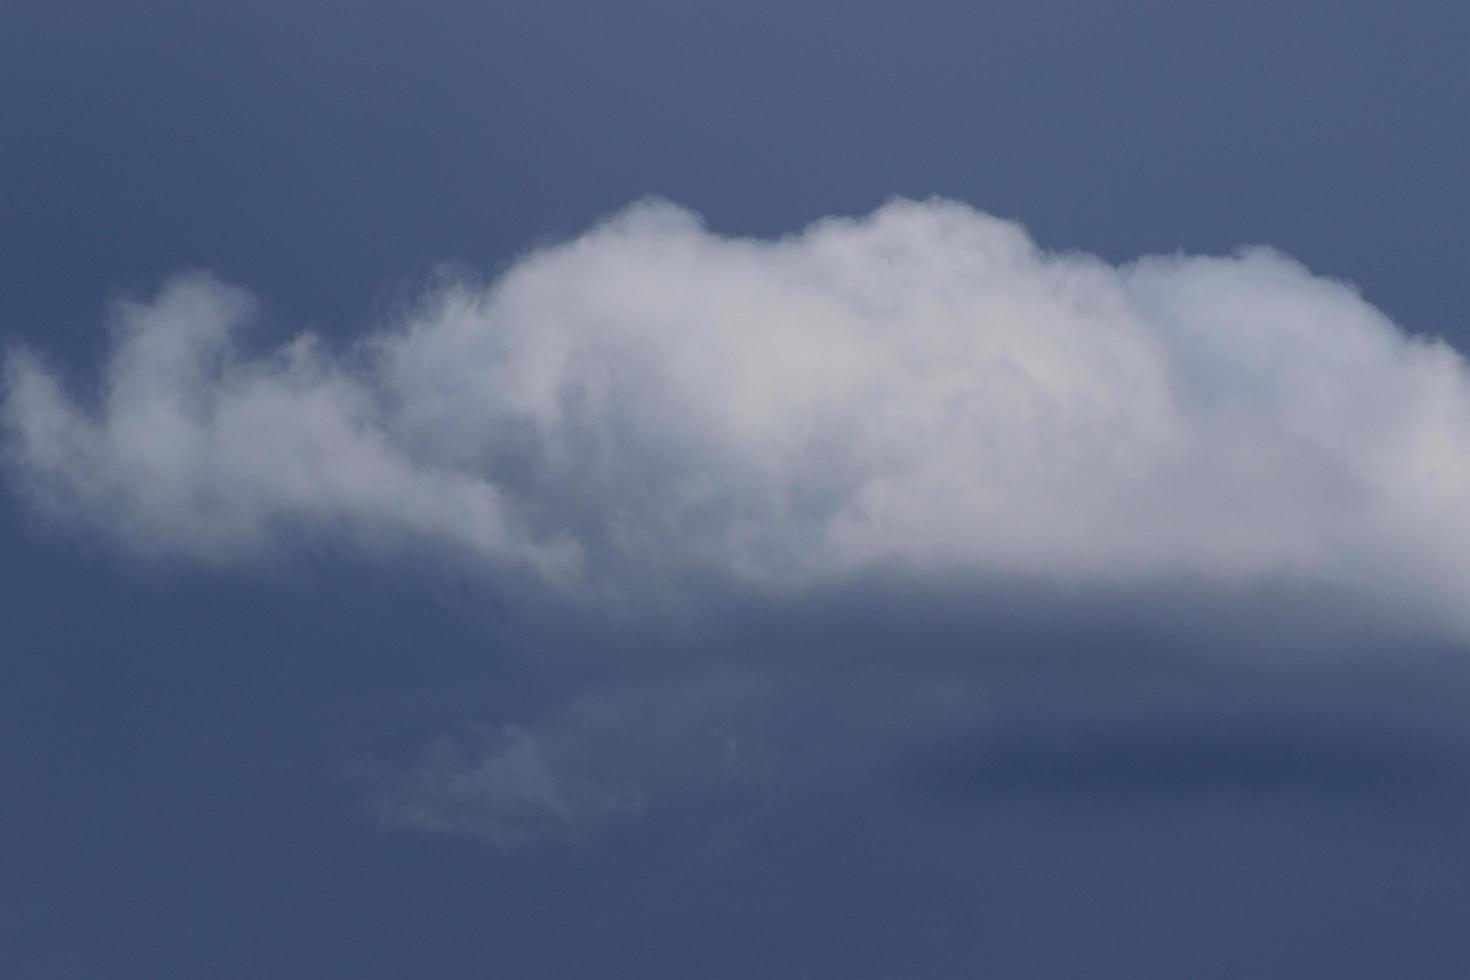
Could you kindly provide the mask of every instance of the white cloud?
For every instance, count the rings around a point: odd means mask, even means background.
[[[1273,578],[1367,591],[1463,625],[1470,573],[1470,375],[1448,345],[1407,335],[1347,287],[1262,248],[1227,258],[1151,257],[1118,268],[1084,255],[1041,252],[1020,228],[953,203],[897,201],[861,220],[829,219],[778,242],[723,238],[671,204],[641,203],[573,241],[525,256],[489,286],[459,283],[433,291],[412,314],[342,352],[308,336],[267,354],[249,354],[236,337],[252,315],[249,296],[202,276],[176,280],[151,302],[122,304],[97,406],[82,408],[30,352],[8,357],[5,411],[14,472],[41,505],[140,550],[220,564],[279,548],[306,533],[378,546],[405,538],[447,542],[496,565],[529,568],[569,589],[637,591],[696,572],[789,592],[874,572],[1013,576],[1112,586],[1183,576],[1224,583]]]

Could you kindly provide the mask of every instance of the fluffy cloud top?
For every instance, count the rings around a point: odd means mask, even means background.
[[[143,551],[218,563],[243,560],[311,534],[379,547],[423,538],[578,589],[640,589],[695,573],[788,592],[871,574],[1012,576],[1116,586],[1183,575],[1214,583],[1276,578],[1372,592],[1466,625],[1460,610],[1470,598],[1470,374],[1452,348],[1403,333],[1345,284],[1316,277],[1285,256],[1260,248],[1228,257],[1151,257],[1117,268],[1087,255],[1042,252],[1019,227],[954,203],[897,201],[862,219],[829,219],[777,241],[723,238],[669,203],[642,202],[574,240],[524,256],[488,286],[458,282],[435,289],[410,314],[343,350],[306,335],[275,351],[253,351],[237,336],[253,317],[251,297],[203,275],[176,279],[151,301],[120,303],[99,398],[74,398],[34,353],[13,350],[7,361],[4,413],[14,474],[41,506]]]

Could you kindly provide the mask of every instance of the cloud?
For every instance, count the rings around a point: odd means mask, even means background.
[[[377,549],[434,541],[498,568],[519,569],[576,593],[655,594],[697,577],[784,596],[876,575],[928,579],[968,575],[1121,588],[1183,579],[1227,586],[1272,580],[1351,590],[1463,629],[1470,568],[1470,380],[1461,357],[1443,342],[1406,335],[1345,284],[1321,278],[1269,248],[1223,257],[1154,256],[1116,267],[1087,255],[1041,251],[1018,226],[946,201],[896,201],[861,219],[827,219],[779,241],[722,237],[673,204],[644,201],[575,239],[525,255],[488,285],[456,281],[431,289],[411,312],[343,349],[306,334],[275,350],[253,351],[239,337],[253,317],[251,297],[202,274],[176,279],[150,301],[120,303],[113,312],[114,340],[96,400],[73,397],[35,354],[20,348],[7,357],[4,411],[13,474],[40,508],[146,553],[226,565],[321,538]]]
[[[411,727],[440,733],[423,753],[424,734],[394,731],[373,747],[372,758],[407,761],[372,766],[371,805],[388,827],[465,836],[502,849],[541,843],[594,843],[615,849],[666,836],[823,833],[852,819],[877,820],[896,832],[944,813],[959,820],[1006,812],[1072,820],[1155,820],[1218,812],[1265,820],[1338,818],[1432,834],[1463,826],[1470,798],[1465,777],[1464,658],[1402,648],[1368,663],[1300,657],[1291,636],[1278,636],[1257,660],[1240,654],[1243,637],[1229,623],[1209,622],[1165,636],[1150,626],[1108,625],[1060,603],[1051,614],[1083,634],[1070,641],[995,610],[969,617],[958,632],[934,625],[926,613],[882,611],[851,601],[843,616],[860,624],[855,636],[842,636],[829,613],[816,634],[774,622],[705,623],[706,640],[667,629],[641,629],[644,657],[576,657],[581,669],[543,664],[537,696],[507,702],[508,659],[549,660],[544,637],[525,636],[526,649],[497,651],[482,694],[423,716]],[[1202,632],[1223,640],[1235,657],[1191,657],[1187,647]]]
[[[482,731],[469,746],[444,736],[436,741],[416,766],[387,780],[388,785],[377,807],[385,825],[469,836],[499,847],[514,847],[539,842],[574,843],[609,819],[636,814],[643,805],[637,784],[605,785],[550,761],[540,738],[524,728],[508,724],[495,738]]]

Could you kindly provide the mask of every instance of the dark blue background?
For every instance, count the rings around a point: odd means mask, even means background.
[[[439,579],[329,557],[236,574],[137,565],[87,540],[43,528],[8,494],[0,508],[0,973],[15,977],[355,977],[1444,976],[1470,974],[1464,650],[1445,640],[1322,625],[1341,613],[1312,602],[1221,601],[1201,614],[1041,598],[967,610],[838,598],[802,623],[726,609],[715,631],[763,649],[812,648],[774,706],[776,741],[823,747],[813,778],[773,812],[661,810],[581,844],[498,851],[468,840],[380,828],[370,806],[376,760],[408,758],[437,732],[480,720],[529,721],[568,692],[629,672],[617,651],[679,642],[562,626],[556,651],[532,650],[514,611]],[[779,234],[826,214],[864,212],[892,195],[947,195],[1025,223],[1046,247],[1092,250],[1110,259],[1266,242],[1359,287],[1404,327],[1470,346],[1470,199],[1464,191],[1470,144],[1470,13],[1462,4],[1304,2],[747,2],[243,3],[10,1],[0,8],[0,329],[85,379],[105,347],[102,310],[119,293],[149,294],[170,273],[204,266],[259,293],[270,315],[261,342],[308,327],[345,337],[379,322],[440,261],[491,274],[529,246],[569,235],[642,194],[659,193],[700,211],[719,232]],[[823,694],[836,679],[865,718],[912,674],[968,672],[1015,721],[998,743],[942,733],[881,759],[841,740],[848,723]],[[1132,698],[1164,686],[1178,713],[1129,721]]]

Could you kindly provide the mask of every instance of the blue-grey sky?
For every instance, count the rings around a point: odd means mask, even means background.
[[[703,3],[11,3],[0,11],[0,330],[6,348],[0,542],[0,972],[17,977],[1463,977],[1470,968],[1470,745],[1465,553],[1470,417],[1467,155],[1470,14],[1448,3]]]

